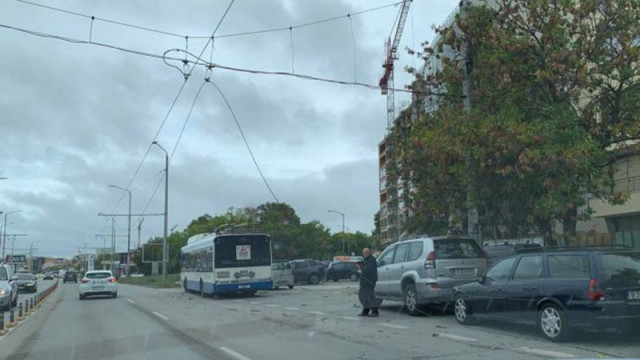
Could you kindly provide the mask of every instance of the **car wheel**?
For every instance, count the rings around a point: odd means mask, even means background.
[[[473,319],[471,309],[469,305],[462,295],[458,294],[455,298],[454,303],[454,311],[455,317],[458,323],[465,325],[469,325],[469,324],[473,323]]]
[[[17,306],[18,300],[18,296],[16,296],[16,297],[12,302],[11,300],[11,304],[9,308],[9,310],[12,305],[14,307]]]
[[[350,280],[354,282],[358,281],[358,275],[355,273],[354,273],[350,275]]]
[[[332,278],[331,280],[335,281],[333,282],[337,282],[340,280],[337,278]]]
[[[309,278],[309,283],[315,285],[319,283],[320,281],[320,277],[316,274],[312,274]]]
[[[294,287],[293,283],[292,285],[288,285],[289,290],[290,289],[293,289]]]
[[[87,297],[85,295],[79,294],[79,300],[83,300]]]
[[[117,298],[118,294],[117,292],[114,292],[112,295],[113,298]]]
[[[408,283],[404,288],[403,295],[404,293],[404,301],[405,307],[408,312],[410,316],[417,316],[421,314],[419,310],[418,299],[417,291],[415,285],[412,283]]]
[[[553,341],[562,341],[567,339],[569,335],[569,330],[565,313],[559,306],[548,302],[541,307],[538,313],[538,326],[543,336],[547,339]]]

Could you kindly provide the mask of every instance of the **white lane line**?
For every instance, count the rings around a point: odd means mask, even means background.
[[[285,309],[293,311],[301,310],[299,308],[291,307],[285,307]]]
[[[253,305],[258,305],[261,303],[256,301],[251,301],[250,304]]]
[[[251,359],[235,351],[225,347],[220,347],[219,349],[228,354],[239,360],[251,360]]]
[[[383,323],[379,325],[382,326],[383,326],[396,329],[408,329],[411,327],[406,326],[393,324],[387,323]]]
[[[266,304],[267,307],[272,307],[276,308],[274,307],[279,307],[279,305],[275,304]]]
[[[474,338],[465,337],[451,334],[445,333],[439,333],[438,336],[441,337],[447,338],[453,340],[460,341],[473,342],[478,340]]]
[[[125,299],[132,304],[135,304],[135,301],[131,299]]]
[[[170,319],[166,316],[158,312],[154,311],[152,311],[153,314],[162,319],[166,321]]]
[[[318,315],[327,315],[327,314],[322,312],[316,311],[308,311],[308,313]]]
[[[342,316],[342,319],[353,321],[360,321],[360,318],[351,317],[347,316]]]
[[[526,347],[520,347],[520,348],[513,349],[518,352],[544,357],[553,358],[575,358],[576,356],[572,354],[557,352],[548,350],[538,349],[533,349]]]

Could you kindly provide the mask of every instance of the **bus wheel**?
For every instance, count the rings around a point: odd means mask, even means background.
[[[183,288],[186,294],[187,293],[188,293],[187,283],[187,279],[185,278],[184,277],[183,284]]]
[[[200,283],[199,286],[200,284],[199,290],[200,288],[200,294],[203,298],[205,295],[204,288],[202,279],[200,279]]]

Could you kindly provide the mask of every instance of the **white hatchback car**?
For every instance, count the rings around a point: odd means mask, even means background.
[[[87,271],[79,283],[79,299],[82,300],[89,296],[100,295],[108,295],[117,298],[117,280],[113,275],[111,271],[105,270],[96,270],[94,271]]]

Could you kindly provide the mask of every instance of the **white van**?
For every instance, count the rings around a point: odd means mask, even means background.
[[[294,277],[292,271],[292,267],[288,261],[282,261],[280,262],[273,262],[272,267],[273,289],[277,289],[281,286],[287,286],[292,290],[294,286]]]

